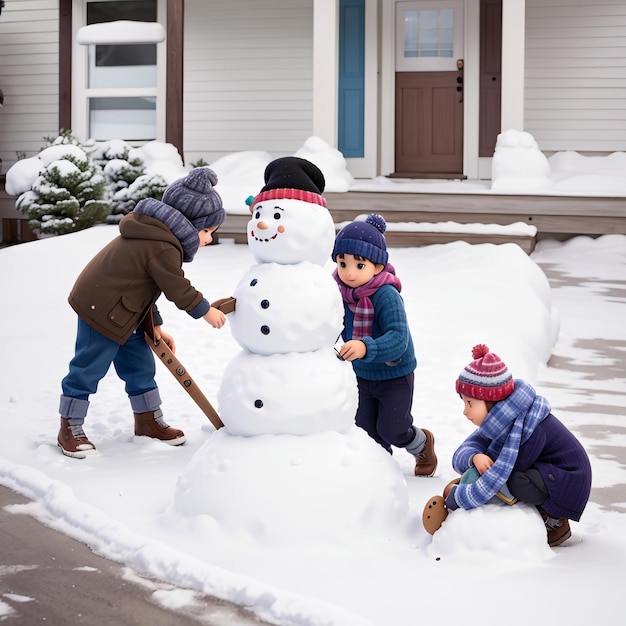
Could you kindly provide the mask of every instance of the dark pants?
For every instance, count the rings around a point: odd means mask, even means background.
[[[402,377],[381,381],[374,381],[357,378],[359,395],[358,409],[356,415],[356,424],[367,432],[378,443],[391,453],[391,445],[401,448],[406,447],[416,439],[416,431],[413,426],[413,418],[411,412],[414,384],[414,373]]]
[[[521,502],[537,506],[542,504],[548,498],[548,492],[544,481],[539,471],[535,468],[531,468],[526,472],[513,472],[507,481],[507,485],[511,493]]]

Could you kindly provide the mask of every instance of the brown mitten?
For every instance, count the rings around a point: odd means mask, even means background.
[[[236,298],[232,297],[225,297],[227,298],[222,298],[215,301],[211,304],[212,307],[220,310],[225,314],[231,313],[235,311],[236,302]]]
[[[425,530],[432,535],[437,531],[448,516],[448,511],[444,503],[444,497],[438,495],[431,497],[424,508],[422,520]]]

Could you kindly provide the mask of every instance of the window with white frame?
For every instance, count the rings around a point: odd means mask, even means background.
[[[396,71],[445,71],[456,70],[456,59],[463,57],[463,0],[414,0],[396,2]]]
[[[159,59],[158,43],[164,39],[165,31],[158,23],[158,0],[86,0],[83,21],[84,27],[78,32],[78,41],[86,50],[86,58],[83,73],[84,89],[80,90],[84,95],[80,103],[85,136],[100,141],[117,138],[133,142],[142,142],[159,138]]]
[[[406,11],[404,17],[404,57],[453,57],[453,11],[449,9],[419,9]]]

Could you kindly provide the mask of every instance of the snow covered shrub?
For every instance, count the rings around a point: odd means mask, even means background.
[[[99,144],[91,154],[91,158],[96,164],[102,168],[106,176],[106,185],[108,194],[111,198],[118,190],[128,187],[135,180],[144,173],[144,163],[138,156],[129,157],[132,147],[123,140],[111,140]]]
[[[138,151],[124,141],[119,139],[108,141],[98,145],[92,155],[93,161],[102,168],[106,177],[106,196],[111,206],[111,211],[107,219],[107,223],[118,223],[122,217],[134,209],[135,205],[143,198],[152,197],[160,200],[167,186],[167,182],[159,175],[146,176],[144,162],[138,155]]]
[[[32,184],[31,189],[21,194],[16,201],[16,208],[29,217],[29,224],[32,229],[45,234],[64,234],[81,230],[102,222],[110,211],[110,206],[105,199],[105,178],[101,169],[93,163],[84,150],[73,142],[61,140],[42,150],[37,158],[41,163],[40,172]]]
[[[112,210],[110,215],[107,218],[107,223],[116,223],[120,221],[124,215],[132,211],[138,202],[142,199],[150,197],[160,200],[168,184],[162,176],[157,175],[142,175],[135,179],[131,184],[116,191],[111,199]]]
[[[8,170],[6,178],[6,192],[17,197],[16,208],[30,218],[30,227],[42,233],[62,234],[82,229],[104,221],[117,224],[142,199],[150,197],[160,200],[169,183],[187,173],[177,149],[173,145],[155,141],[149,142],[137,149],[119,139],[96,143],[92,140],[82,144],[68,131],[61,130],[59,136],[44,138],[48,145],[36,156],[19,160]]]

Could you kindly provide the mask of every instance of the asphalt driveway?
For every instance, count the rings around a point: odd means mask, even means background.
[[[143,576],[125,566],[107,560],[93,553],[87,546],[45,526],[29,515],[13,514],[4,507],[13,504],[24,504],[28,499],[0,485],[0,620],[12,624],[33,625],[42,623],[67,626],[81,625],[152,626],[257,626],[264,624],[239,607],[192,591],[183,592],[169,584]]]

